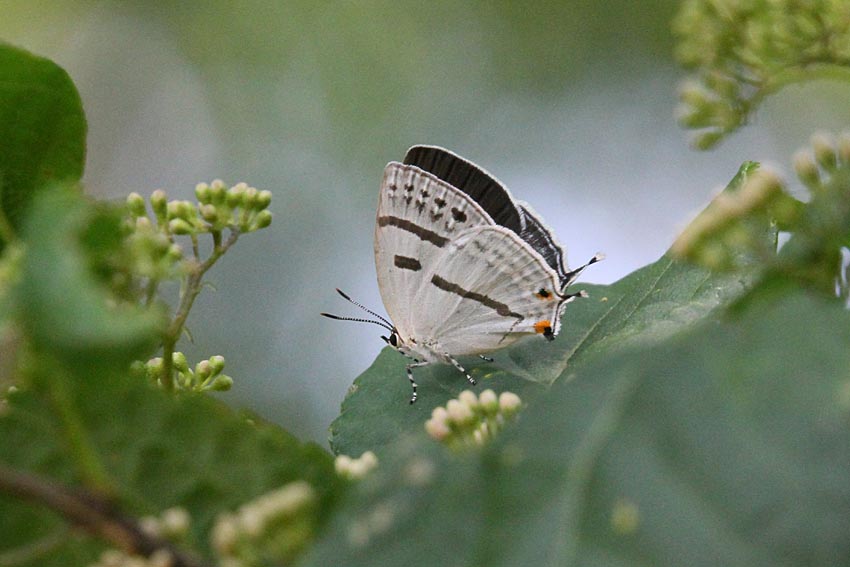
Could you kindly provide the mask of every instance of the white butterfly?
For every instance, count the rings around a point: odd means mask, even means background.
[[[463,373],[472,385],[476,383],[454,357],[483,354],[508,345],[525,336],[538,334],[551,341],[558,334],[563,306],[585,292],[567,294],[566,290],[584,268],[602,259],[601,253],[576,270],[568,270],[562,247],[546,225],[527,203],[514,200],[505,186],[481,168],[447,150],[432,146],[415,146],[408,150],[403,163],[391,162],[385,168],[380,191],[375,232],[375,253],[378,285],[391,322],[337,291],[346,299],[376,317],[379,321],[322,314],[337,319],[369,322],[384,326],[391,334],[383,340],[414,361],[406,369],[413,391],[410,403],[417,400],[417,388],[411,369],[430,363],[449,363]]]

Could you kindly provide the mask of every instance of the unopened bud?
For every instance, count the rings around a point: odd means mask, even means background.
[[[262,229],[267,227],[271,224],[272,220],[272,213],[267,210],[263,210],[256,214],[256,220],[255,222],[257,229]]]
[[[817,133],[812,136],[811,141],[817,163],[826,170],[831,171],[836,167],[837,158],[835,152],[834,141],[830,135],[825,133]]]
[[[152,208],[157,218],[161,221],[167,217],[167,205],[168,207],[167,195],[164,190],[158,189],[151,194],[150,200]]]
[[[188,372],[189,369],[187,359],[184,353],[178,351],[172,354],[172,361],[174,366],[178,371],[183,372]]]
[[[473,410],[479,406],[479,400],[475,393],[470,390],[463,390],[458,396],[458,400],[466,405]]]
[[[263,210],[269,206],[272,198],[272,192],[267,190],[263,190],[258,192],[257,197],[256,206],[258,210]]]
[[[175,218],[168,223],[169,232],[173,234],[184,235],[193,233],[193,227],[188,222],[184,220],[179,218]]]
[[[426,421],[425,426],[426,432],[433,438],[437,440],[443,440],[452,432],[444,420],[438,420],[433,418]]]
[[[233,379],[229,376],[222,374],[216,377],[210,385],[210,389],[217,391],[227,391],[231,389],[233,384]]]
[[[160,525],[163,535],[167,537],[181,537],[187,534],[190,526],[190,518],[189,514],[184,508],[178,507],[166,509],[161,515]]]
[[[208,378],[212,375],[212,369],[210,364],[208,360],[203,360],[196,365],[195,369],[195,373],[199,380],[204,380]]]
[[[177,261],[183,258],[182,250],[180,246],[176,244],[171,244],[168,249],[167,255],[169,260],[173,261]]]
[[[473,418],[473,413],[468,405],[456,399],[452,399],[447,403],[446,408],[449,417],[454,424],[461,424],[465,423]]]
[[[257,189],[253,187],[248,187],[243,194],[243,200],[242,200],[244,208],[250,210],[255,208],[257,199],[258,193]]]
[[[227,190],[226,199],[227,204],[232,208],[236,208],[242,205],[244,195],[247,185],[242,182]]]
[[[218,219],[218,212],[217,208],[213,205],[209,204],[205,204],[200,207],[200,213],[204,220],[211,223],[215,223]]]
[[[219,374],[223,369],[225,365],[225,360],[223,356],[219,355],[213,355],[208,361],[211,368],[213,374]]]
[[[484,411],[488,413],[495,413],[499,406],[498,398],[493,390],[488,389],[481,392],[479,396],[479,402]]]
[[[210,202],[215,205],[220,205],[225,203],[226,199],[226,188],[221,180],[216,180],[211,183],[210,189]]]
[[[195,188],[195,194],[197,199],[199,203],[206,204],[210,203],[212,194],[209,185],[205,183],[198,183]]]
[[[793,155],[793,163],[795,171],[798,177],[807,187],[812,188],[817,187],[820,183],[818,168],[813,157],[809,151],[805,150],[800,150]]]
[[[139,193],[133,192],[128,195],[126,203],[129,211],[133,217],[146,217],[146,208],[144,199]]]
[[[499,397],[499,405],[502,413],[508,416],[515,414],[518,410],[521,404],[520,397],[511,392],[502,392]]]

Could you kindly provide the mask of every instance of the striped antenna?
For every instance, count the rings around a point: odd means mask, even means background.
[[[378,320],[373,320],[361,318],[347,317],[340,316],[323,312],[320,315],[337,320],[361,322],[376,324],[388,330],[392,333],[396,331],[395,330],[391,322],[385,318],[352,299],[346,294],[338,288],[335,290],[345,299],[351,303],[377,318]]]

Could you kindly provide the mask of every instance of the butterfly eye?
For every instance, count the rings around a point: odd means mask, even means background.
[[[390,336],[388,341],[390,345],[394,347],[398,347],[398,337],[397,335],[394,331]]]

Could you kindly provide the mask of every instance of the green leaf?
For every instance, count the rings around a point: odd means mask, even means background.
[[[586,289],[591,297],[577,300],[566,308],[560,335],[552,343],[533,337],[515,346],[492,353],[495,363],[486,363],[474,358],[463,360],[478,383],[477,390],[491,388],[498,392],[508,389],[527,401],[545,392],[552,383],[570,378],[588,360],[597,355],[606,355],[626,345],[658,341],[687,325],[703,317],[717,307],[726,304],[743,291],[748,278],[741,275],[719,275],[665,257],[609,286],[576,284],[575,288]],[[405,365],[410,361],[387,347],[368,370],[356,379],[342,406],[342,413],[331,425],[331,444],[334,452],[356,456],[367,450],[379,451],[404,431],[420,431],[433,408],[444,404],[469,385],[455,369],[444,365],[435,365],[413,370],[419,386],[419,401],[409,406],[410,387],[405,375]]]
[[[208,555],[209,531],[218,513],[232,511],[253,498],[295,480],[308,480],[318,496],[319,522],[323,520],[341,487],[330,455],[315,444],[303,444],[284,431],[253,416],[239,414],[206,395],[170,396],[134,379],[124,377],[105,384],[80,382],[75,394],[75,404],[99,454],[122,492],[120,500],[121,511],[137,517],[156,514],[172,506],[182,506],[191,514],[193,541]],[[76,477],[55,429],[60,425],[41,399],[23,390],[11,397],[11,407],[0,419],[0,460],[5,465],[51,477],[59,482],[72,483]],[[0,555],[63,528],[64,524],[54,513],[0,494]],[[90,564],[104,545],[80,534],[69,538],[55,553],[23,565],[53,566]]]
[[[586,362],[572,381],[557,381],[545,396],[523,412],[517,425],[483,450],[455,456],[434,443],[406,439],[396,444],[337,516],[306,564],[359,566],[420,565],[486,565],[494,567],[521,565],[742,565],[847,565],[850,554],[850,427],[850,362],[848,313],[840,303],[796,291],[779,300],[752,305],[740,318],[711,319],[654,345],[644,344]]]
[[[45,187],[49,181],[76,182],[82,176],[85,158],[86,123],[79,94],[66,72],[52,62],[0,42],[0,208],[4,229],[0,234],[0,249],[9,236],[8,232],[19,230],[36,192]]]
[[[92,367],[112,367],[120,372],[133,360],[149,355],[156,344],[165,321],[157,310],[144,310],[134,304],[117,303],[104,284],[98,280],[90,266],[90,256],[97,256],[97,250],[112,250],[120,236],[117,230],[102,230],[107,212],[99,211],[65,185],[55,185],[39,192],[23,233],[23,240],[27,247],[22,276],[16,297],[20,311],[19,318],[36,348],[54,354],[67,363],[70,370],[93,375]]]

